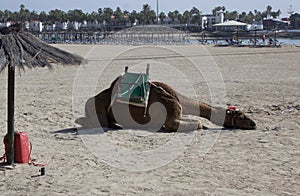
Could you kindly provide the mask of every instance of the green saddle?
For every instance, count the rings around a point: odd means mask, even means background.
[[[125,68],[125,72],[121,77],[119,81],[118,91],[116,99],[117,101],[136,104],[139,104],[143,106],[147,105],[148,98],[149,94],[149,91],[150,87],[148,83],[149,79],[149,66],[148,64],[146,73],[132,73],[127,71],[128,67]]]

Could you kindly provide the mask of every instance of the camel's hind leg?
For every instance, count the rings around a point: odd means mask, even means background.
[[[76,122],[84,127],[88,128],[103,127],[108,127],[107,111],[106,110],[105,106],[102,105],[98,103],[98,108],[96,108],[96,101],[99,102],[99,97],[98,100],[95,100],[95,97],[91,97],[87,102],[85,106],[85,113],[86,117],[83,117],[76,120]]]

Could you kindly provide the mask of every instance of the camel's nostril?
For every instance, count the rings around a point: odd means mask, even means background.
[[[250,122],[251,126],[255,127],[256,125],[256,123],[252,121]]]

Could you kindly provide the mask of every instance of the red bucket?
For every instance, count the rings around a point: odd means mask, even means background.
[[[28,136],[26,132],[16,132],[14,136],[14,162],[19,163],[29,163],[30,159],[30,143],[28,139]],[[5,151],[6,155],[7,154],[8,142],[6,137],[4,137]]]

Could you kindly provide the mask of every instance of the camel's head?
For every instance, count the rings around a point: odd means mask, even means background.
[[[256,129],[256,123],[246,115],[246,114],[235,107],[230,106],[226,111],[226,115],[225,119],[224,124],[223,126],[226,128],[247,129]]]

